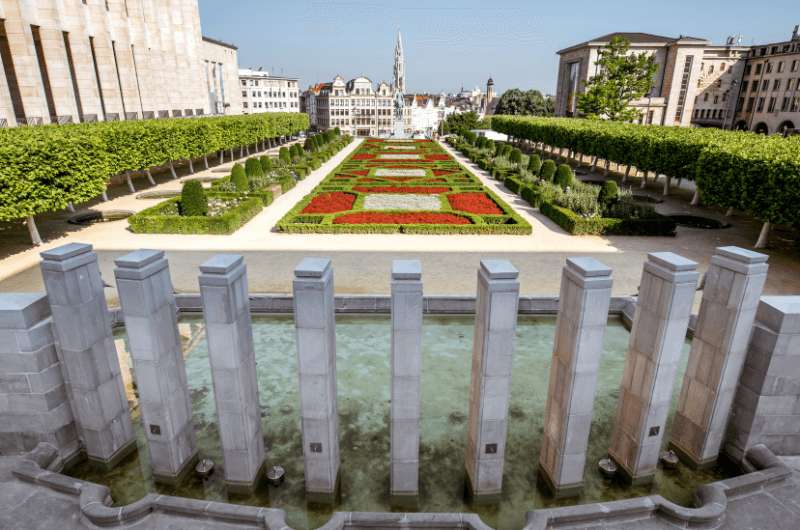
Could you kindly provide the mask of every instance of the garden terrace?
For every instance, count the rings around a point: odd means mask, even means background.
[[[379,139],[369,139],[331,173],[307,196],[296,205],[277,225],[279,231],[298,233],[332,233],[501,234],[522,235],[531,233],[531,226],[435,142],[428,140],[417,140],[403,143]]]

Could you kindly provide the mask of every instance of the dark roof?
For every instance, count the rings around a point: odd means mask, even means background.
[[[697,38],[688,36],[671,37],[646,33],[640,32],[613,32],[569,47],[558,51],[559,54],[589,45],[590,43],[605,42],[609,42],[614,37],[620,36],[628,40],[631,44],[642,43],[667,43],[674,42],[678,40],[686,40],[705,41],[706,39]]]
[[[227,47],[234,50],[238,50],[238,47],[232,44],[212,38],[206,36],[202,36],[202,40],[207,42],[225,47]]]

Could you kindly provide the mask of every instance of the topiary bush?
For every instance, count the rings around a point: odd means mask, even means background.
[[[291,163],[291,156],[287,147],[283,146],[281,148],[280,146],[278,158],[283,162],[287,164]]]
[[[265,155],[260,157],[259,161],[263,172],[265,174],[269,172],[273,169],[272,159],[268,156]]]
[[[542,162],[540,156],[537,154],[532,154],[529,158],[528,166],[527,170],[537,176],[538,176],[542,166]]]
[[[509,158],[512,163],[519,164],[522,162],[522,153],[519,149],[515,148],[513,148],[510,153]]]
[[[189,180],[183,185],[179,204],[179,211],[181,216],[206,216],[208,212],[208,201],[204,190],[200,181],[196,180]]]
[[[615,181],[607,180],[602,186],[598,196],[598,202],[605,208],[612,206],[619,198],[619,189]]]
[[[258,177],[263,175],[263,170],[261,166],[260,160],[255,158],[248,158],[245,163],[245,173],[248,178]]]
[[[544,180],[549,182],[552,181],[555,175],[557,167],[553,160],[547,159],[542,164],[540,171],[540,177]]]
[[[231,182],[236,190],[241,193],[245,193],[249,191],[249,183],[247,175],[244,167],[237,163],[233,166],[231,174]]]
[[[563,189],[573,185],[574,175],[572,168],[566,164],[562,164],[558,166],[555,177],[555,182]]]

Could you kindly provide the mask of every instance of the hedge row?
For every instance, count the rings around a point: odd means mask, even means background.
[[[176,197],[140,212],[128,218],[129,225],[133,233],[188,234],[231,234],[258,214],[262,210],[264,203],[260,197],[251,197],[243,199],[239,204],[220,215],[214,216],[184,216],[174,214],[181,197]],[[240,194],[232,193],[215,192],[206,194],[210,198],[231,199],[240,198]]]
[[[797,138],[769,137],[753,133],[706,128],[684,128],[633,124],[586,119],[495,116],[492,122],[493,129],[515,137],[573,151],[649,171],[695,181],[705,202],[746,212],[764,222],[800,225],[800,143]]]
[[[69,203],[82,203],[101,194],[112,176],[169,164],[179,160],[192,159],[244,145],[252,145],[267,139],[291,135],[308,128],[308,115],[296,113],[263,113],[254,115],[90,123],[0,129],[0,221],[11,221],[65,208]]]

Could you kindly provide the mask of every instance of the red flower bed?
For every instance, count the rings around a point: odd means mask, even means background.
[[[355,171],[350,171],[352,174],[360,176],[366,176],[369,172],[369,170],[354,170]]]
[[[420,154],[419,152],[414,150],[408,151],[392,150],[388,150],[390,151],[382,151],[378,154],[385,155],[395,155],[393,154],[402,155],[411,155]]]
[[[336,179],[350,179],[354,178],[350,175],[338,174],[333,177]]]
[[[338,216],[333,221],[334,224],[437,224],[460,225],[472,223],[469,219],[454,214],[444,213],[416,213],[412,212],[406,213],[357,212]]]
[[[430,154],[426,156],[426,160],[431,161],[446,161],[450,160],[450,156],[446,154]]]
[[[450,204],[453,209],[476,214],[502,214],[503,212],[491,198],[482,192],[465,192],[451,195],[447,197]]]
[[[440,176],[452,174],[457,172],[457,170],[434,169],[433,169],[433,174],[436,176]]]
[[[362,154],[357,154],[352,157],[352,160],[371,160],[375,158],[375,154],[364,153],[360,153]]]
[[[338,192],[332,192],[328,193],[322,193],[314,196],[310,203],[302,210],[302,213],[332,213],[350,210],[355,202],[356,196],[350,193]]]
[[[444,193],[450,191],[450,188],[444,187],[409,186],[379,186],[373,187],[357,186],[352,189],[355,191],[367,193],[402,193],[425,194],[435,194]]]
[[[357,183],[370,183],[388,181],[401,182],[405,182],[411,180],[420,180],[420,177],[382,177],[378,178],[359,178]],[[438,182],[443,182],[442,180]]]

